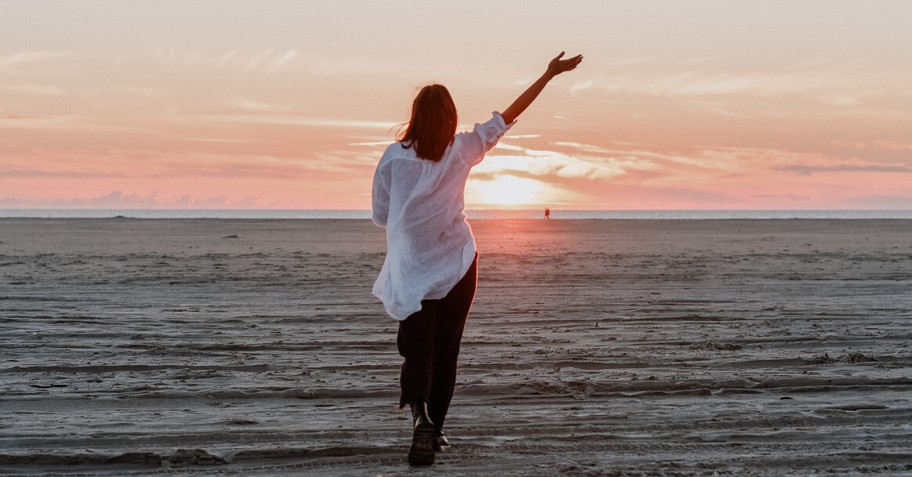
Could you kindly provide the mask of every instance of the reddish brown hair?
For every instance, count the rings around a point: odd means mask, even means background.
[[[398,141],[403,142],[404,147],[409,148],[414,147],[418,157],[436,162],[441,160],[446,149],[454,139],[457,125],[457,112],[455,104],[448,90],[441,84],[432,84],[422,88],[413,101],[410,121],[407,125],[405,131],[399,134]]]

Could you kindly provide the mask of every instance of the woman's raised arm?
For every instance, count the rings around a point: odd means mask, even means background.
[[[504,121],[508,124],[513,122],[538,96],[550,80],[561,73],[575,69],[583,59],[582,55],[578,55],[567,59],[561,59],[565,52],[561,52],[560,54],[549,62],[546,72],[521,94],[502,114]]]

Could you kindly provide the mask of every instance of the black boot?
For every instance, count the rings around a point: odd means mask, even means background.
[[[436,430],[436,434],[433,449],[436,452],[447,452],[450,448],[450,444],[445,434],[442,430]]]
[[[413,437],[408,456],[409,464],[415,466],[425,466],[433,464],[435,459],[434,444],[437,437],[437,431],[435,426],[428,416],[427,411],[427,407],[425,402],[411,403],[411,408],[413,420]]]

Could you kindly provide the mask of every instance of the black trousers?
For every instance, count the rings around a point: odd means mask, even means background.
[[[401,388],[400,407],[420,401],[427,402],[429,416],[438,429],[442,429],[455,385],[458,354],[465,325],[477,287],[477,264],[478,255],[466,273],[443,299],[422,300],[422,309],[400,322],[397,339],[398,352],[405,358],[401,370],[400,384]]]

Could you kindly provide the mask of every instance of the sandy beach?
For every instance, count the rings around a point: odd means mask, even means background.
[[[405,460],[410,433],[407,415],[397,407],[399,359],[395,346],[396,324],[369,293],[386,251],[383,230],[364,220],[87,220],[1,219],[0,228],[0,475],[506,475],[624,476],[629,475],[912,475],[912,220],[478,220],[473,223],[481,256],[479,289],[463,342],[459,380],[447,424],[454,448],[429,469],[411,470]]]

